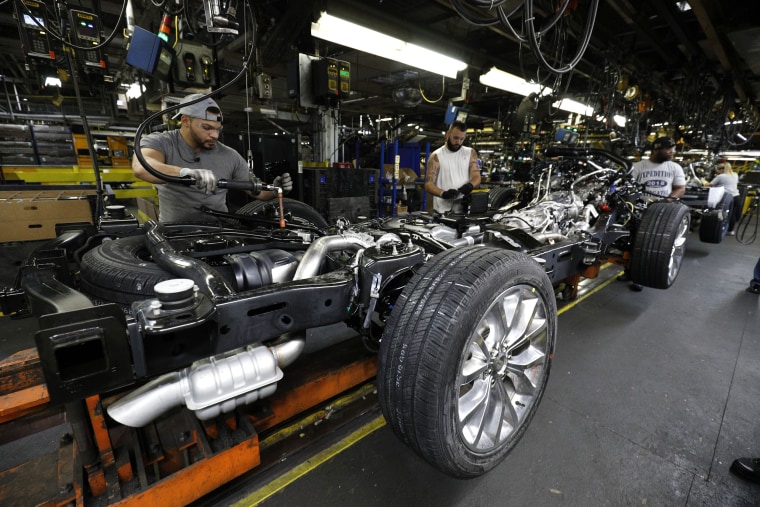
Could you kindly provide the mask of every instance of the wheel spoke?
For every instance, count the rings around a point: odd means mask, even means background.
[[[473,444],[477,439],[481,431],[483,417],[489,394],[489,390],[490,379],[482,379],[474,382],[466,393],[459,398],[458,409],[458,413],[463,435],[465,439],[468,443]]]
[[[469,357],[464,362],[458,382],[460,386],[469,384],[481,377],[488,368],[489,352],[484,346],[484,341],[481,339],[471,342]]]
[[[512,349],[522,346],[528,338],[529,330],[532,325],[534,316],[537,311],[539,301],[535,298],[526,298],[521,290],[513,297],[505,298],[504,303],[504,309],[507,320],[508,332],[505,338],[505,344],[507,348]]]
[[[535,347],[529,347],[523,353],[513,357],[508,366],[508,371],[512,378],[515,386],[515,391],[522,394],[528,394],[533,393],[540,383],[545,356],[544,352]]]
[[[681,226],[679,227],[678,234],[674,241],[669,262],[669,266],[668,277],[670,282],[672,282],[678,274],[685,250],[685,244],[687,239],[686,235],[689,227],[688,215],[681,223]]]

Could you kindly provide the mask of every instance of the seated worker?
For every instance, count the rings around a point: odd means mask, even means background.
[[[159,222],[187,222],[210,221],[210,216],[198,210],[202,205],[213,210],[224,212],[228,210],[226,201],[227,189],[217,188],[217,180],[224,179],[231,181],[249,181],[253,177],[244,158],[235,150],[218,141],[222,126],[222,113],[216,102],[209,97],[197,103],[181,107],[179,111],[181,128],[151,134],[140,139],[141,152],[147,163],[156,171],[175,177],[189,176],[195,180],[194,186],[166,182],[148,172],[134,154],[132,162],[133,173],[138,178],[156,184],[159,198]],[[273,185],[282,188],[284,195],[292,189],[292,180],[288,172],[274,179]],[[277,196],[274,192],[262,191],[258,195],[248,194],[259,200],[268,200]],[[192,94],[182,99],[183,104],[198,99],[203,94]]]

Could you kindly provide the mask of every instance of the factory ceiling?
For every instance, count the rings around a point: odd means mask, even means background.
[[[492,127],[505,135],[519,136],[527,110],[537,122],[565,120],[568,115],[551,107],[552,100],[525,97],[480,84],[479,76],[494,66],[556,90],[554,98],[572,98],[594,108],[595,115],[583,121],[593,132],[614,132],[637,146],[657,124],[698,148],[734,148],[737,133],[750,134],[756,130],[760,103],[760,2],[741,0],[412,0],[310,1],[306,0],[226,1],[205,3],[236,7],[229,19],[237,24],[237,34],[211,32],[202,0],[131,0],[135,26],[152,34],[158,33],[164,13],[181,24],[170,32],[169,45],[195,44],[209,49],[212,89],[222,89],[217,97],[224,110],[226,128],[259,132],[296,131],[308,134],[320,126],[312,119],[300,93],[294,93],[293,68],[320,56],[350,63],[350,94],[330,104],[333,117],[350,132],[364,132],[376,137],[411,137],[407,125],[420,125],[423,132],[441,132],[449,104],[468,112],[468,124],[477,128]],[[124,2],[118,0],[63,2],[25,1],[25,7],[44,6],[54,58],[27,56],[19,29],[20,0],[0,2],[0,72],[1,79],[0,122],[53,120],[81,124],[83,115],[96,126],[134,126],[162,107],[163,99],[206,88],[177,80],[182,64],[180,53],[173,61],[178,70],[147,72],[127,63],[134,30]],[[310,28],[324,11],[465,61],[467,69],[450,78],[312,37]],[[82,50],[65,51],[55,37],[72,18],[71,9],[99,16],[105,68],[83,66]],[[144,85],[144,95],[123,108],[116,105],[119,94],[137,80]],[[61,89],[43,85],[47,75],[63,77]],[[614,114],[630,118],[624,128],[613,123]],[[262,86],[271,86],[271,97],[262,93]],[[531,43],[531,19],[536,42]]]

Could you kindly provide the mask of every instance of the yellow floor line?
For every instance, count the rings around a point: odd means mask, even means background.
[[[594,294],[614,281],[616,281],[619,275],[610,278],[601,283],[590,291],[586,292],[570,303],[558,310],[558,315],[563,313],[576,305],[590,296]]]
[[[347,437],[309,459],[245,498],[233,504],[236,507],[253,507],[272,496],[301,477],[307,474],[325,462],[336,456],[356,443],[386,425],[383,416],[379,416],[372,421],[358,429]]]
[[[372,433],[386,425],[383,415],[378,417],[357,430],[344,439],[340,441],[282,475],[232,506],[237,507],[253,507],[267,499],[310,472],[325,462],[331,459]],[[616,280],[618,276],[613,276],[568,304],[558,311],[558,315],[563,313]]]

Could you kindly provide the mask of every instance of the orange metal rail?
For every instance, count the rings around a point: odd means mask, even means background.
[[[86,505],[95,503],[120,506],[145,505],[181,506],[196,500],[261,464],[260,433],[274,430],[285,421],[373,378],[376,373],[376,357],[365,351],[357,339],[349,341],[320,354],[319,361],[307,358],[281,382],[277,393],[248,407],[204,423],[185,409],[173,411],[143,428],[128,428],[117,424],[107,417],[105,408],[119,397],[102,398],[96,395],[82,401],[92,441],[83,446],[94,446],[97,458],[90,465],[82,462],[76,441],[68,434],[61,439],[58,451],[0,472],[0,505]],[[43,383],[37,352],[31,348],[13,355],[0,363],[0,431],[8,424],[23,424],[24,418],[48,406],[47,391]]]

